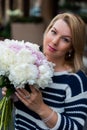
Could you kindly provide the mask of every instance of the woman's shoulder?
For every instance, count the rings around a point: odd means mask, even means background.
[[[79,70],[75,73],[73,72],[69,73],[68,78],[75,80],[79,80],[77,81],[83,80],[81,81],[86,81],[87,84],[87,75],[85,74],[86,73],[81,70]]]
[[[69,78],[74,80],[75,81],[76,81],[80,82],[81,85],[81,82],[84,83],[84,85],[87,85],[87,75],[85,74],[86,73],[81,70],[79,70],[75,73],[70,73],[68,77]]]
[[[87,78],[87,76],[85,72],[81,70],[79,70],[75,73],[81,77],[85,78],[86,80]]]
[[[75,73],[70,73],[67,78],[67,81],[73,92],[77,93],[81,93],[87,91],[87,77],[85,73],[81,70],[80,70]]]
[[[78,76],[82,82],[82,84],[85,92],[86,90],[87,92],[87,77],[86,73],[80,70],[76,73],[77,76],[78,74]]]

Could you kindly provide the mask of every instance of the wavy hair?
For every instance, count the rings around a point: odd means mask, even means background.
[[[73,69],[75,72],[78,71],[78,70],[83,68],[83,59],[84,49],[86,42],[86,25],[82,19],[81,18],[81,17],[75,14],[66,12],[67,13],[63,13],[59,14],[53,18],[53,19],[50,23],[46,30],[45,29],[44,37],[46,34],[52,27],[58,19],[61,19],[65,21],[69,27],[71,31],[72,39],[72,44],[73,50],[71,54],[72,54],[71,58],[67,59],[66,61],[70,64],[72,64]]]

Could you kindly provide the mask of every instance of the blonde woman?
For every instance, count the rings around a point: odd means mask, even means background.
[[[32,86],[30,86],[31,90],[31,93],[24,89],[17,89],[16,96],[18,97],[19,101],[15,102],[16,109],[15,118],[15,130],[82,130],[84,126],[87,114],[87,78],[84,71],[83,70],[83,55],[86,38],[86,35],[85,24],[82,19],[78,16],[74,14],[70,13],[61,13],[63,14],[58,14],[51,22],[46,30],[44,34],[43,43],[43,51],[49,61],[55,63],[53,81],[51,85],[46,88],[41,90],[37,90]],[[2,89],[2,93],[4,94],[6,89]],[[24,98],[26,97],[26,94],[28,98]]]

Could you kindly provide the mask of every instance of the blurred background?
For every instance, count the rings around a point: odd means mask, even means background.
[[[46,28],[51,20],[56,14],[67,11],[69,12],[73,12],[80,15],[86,24],[87,24],[87,0],[0,0],[0,39],[2,40],[7,38],[10,39],[14,39],[28,41],[42,45],[43,38],[43,34]],[[85,68],[86,66],[86,74],[87,72],[87,43],[84,49],[84,59],[83,57]],[[87,130],[87,124],[86,122],[84,130]]]
[[[29,41],[34,42],[41,45],[42,44],[43,34],[44,31],[47,26],[53,17],[57,14],[61,12],[63,12],[67,11],[76,13],[80,15],[87,24],[87,0],[0,0],[0,37],[3,38],[13,38],[15,39]]]

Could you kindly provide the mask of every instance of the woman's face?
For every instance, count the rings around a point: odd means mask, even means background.
[[[45,34],[43,44],[43,49],[45,56],[46,54],[47,59],[55,62],[55,61],[59,59],[64,60],[65,58],[65,54],[71,50],[72,50],[72,46],[71,41],[72,37],[71,36],[71,32],[69,27],[66,23],[66,22],[61,19],[57,20],[50,30],[49,30],[47,34]]]

